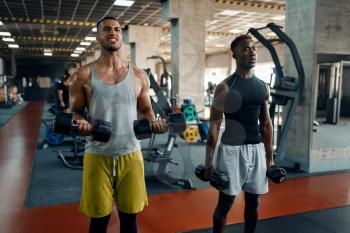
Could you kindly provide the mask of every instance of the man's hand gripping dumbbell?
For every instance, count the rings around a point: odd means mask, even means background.
[[[151,122],[149,120],[145,119],[138,120],[134,121],[134,132],[137,139],[140,140],[150,138],[153,133],[159,134],[163,133],[167,130],[171,133],[179,133],[183,132],[186,128],[186,120],[183,114],[184,113],[170,113],[167,119],[163,119]]]
[[[84,136],[91,136],[93,140],[103,142],[108,142],[111,135],[111,127],[110,123],[102,120],[97,120],[99,119],[93,120],[91,124],[85,119],[81,117],[75,116],[71,113],[60,112],[56,114],[54,121],[53,131],[59,134],[70,135],[73,133]]]
[[[215,188],[219,190],[223,190],[227,188],[230,180],[228,176],[229,175],[224,172],[221,172],[211,167],[209,168],[204,168],[206,167],[202,164],[201,164],[197,166],[195,172],[196,176],[201,180],[205,182],[209,181],[211,185]]]

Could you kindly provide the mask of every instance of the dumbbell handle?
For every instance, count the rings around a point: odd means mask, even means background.
[[[183,132],[186,128],[186,121],[184,115],[181,113],[171,113],[173,114],[169,114],[168,118],[166,120],[166,125],[170,132],[175,133]],[[148,138],[152,137],[151,136],[154,132],[154,130],[151,123],[146,119],[140,119],[142,120],[138,120],[134,121],[134,130],[136,138],[140,140]]]

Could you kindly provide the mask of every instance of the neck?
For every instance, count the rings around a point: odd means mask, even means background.
[[[251,78],[253,75],[254,74],[252,69],[248,69],[241,67],[238,66],[235,71],[235,73],[242,77],[247,78]]]
[[[106,66],[110,68],[115,69],[122,67],[123,63],[123,60],[120,51],[116,51],[110,52],[112,51],[101,50],[101,53],[99,57],[96,62],[102,64],[100,65]]]

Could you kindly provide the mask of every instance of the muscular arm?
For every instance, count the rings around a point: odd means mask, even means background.
[[[261,120],[261,131],[263,139],[263,141],[266,153],[266,157],[268,166],[272,165],[273,163],[273,154],[272,135],[273,132],[272,125],[269,113],[268,101],[269,93],[269,88],[268,90],[268,96],[265,101],[262,107],[260,120]]]
[[[212,166],[212,162],[214,155],[215,149],[217,142],[220,128],[223,117],[224,107],[225,101],[228,91],[228,86],[223,82],[217,86],[214,95],[213,103],[210,109],[210,117],[209,122],[208,139],[206,149],[205,167],[207,168],[211,168]]]
[[[137,108],[139,112],[140,112],[142,116],[140,117],[148,119],[151,122],[156,120],[155,114],[154,114],[151,103],[149,93],[150,87],[150,83],[149,79],[147,75],[144,71],[136,68],[134,72],[137,77],[138,82],[140,86],[140,92],[137,98]]]
[[[78,70],[75,74],[71,76],[70,81],[69,93],[70,99],[69,97],[70,107],[70,112],[72,112],[76,121],[77,119],[78,127],[78,134],[84,135],[88,135],[88,134],[91,129],[91,125],[86,122],[83,117],[84,111],[87,106],[88,109],[90,105],[91,95],[91,87],[90,71],[88,67],[84,66]]]
[[[80,69],[74,74],[72,76],[70,79],[69,95],[70,97],[70,110],[74,113],[82,116],[86,107],[89,108],[91,93],[91,86],[90,73],[87,67],[86,68],[85,66]]]

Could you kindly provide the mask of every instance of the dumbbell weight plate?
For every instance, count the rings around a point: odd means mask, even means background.
[[[146,139],[151,137],[152,133],[152,127],[150,122],[146,119],[140,119],[142,120],[138,120],[134,121],[134,132],[137,139],[140,140]]]
[[[72,122],[73,115],[69,113],[59,112],[58,112],[55,117],[53,124],[53,132],[58,134],[69,135],[71,134],[72,130],[72,126],[73,120]]]
[[[186,129],[181,135],[181,137],[187,142],[194,143],[192,142],[197,142],[199,139],[199,132],[198,127],[192,126],[194,125],[189,125],[189,127],[188,125]]]
[[[173,113],[169,114],[168,119],[168,123],[169,131],[172,133],[180,133],[184,131],[185,131],[186,127],[186,119],[183,113],[179,112],[180,113]]]

